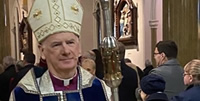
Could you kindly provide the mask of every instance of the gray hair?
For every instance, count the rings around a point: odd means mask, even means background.
[[[14,58],[10,56],[7,56],[3,58],[3,65],[5,69],[9,66],[12,65],[16,64],[15,63],[15,59]]]
[[[145,61],[145,65],[146,67],[152,65],[151,61],[148,59],[146,60]]]
[[[87,59],[92,59],[94,62],[96,60],[96,56],[94,52],[90,50],[88,51],[87,51],[82,54],[82,58]]]
[[[16,62],[16,66],[18,70],[22,69],[24,67],[24,63],[23,60],[19,60]]]

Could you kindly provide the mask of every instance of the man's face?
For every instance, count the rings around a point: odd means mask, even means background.
[[[165,61],[165,54],[164,53],[160,53],[157,48],[157,46],[154,51],[154,58],[156,62],[157,67],[158,66],[162,65]]]
[[[80,52],[79,38],[75,35],[73,33],[67,32],[60,32],[62,33],[53,34],[48,37],[44,40],[42,44],[39,48],[40,48],[40,50],[42,57],[46,59],[49,70],[53,73],[57,73],[65,71],[73,70],[76,68],[79,54]]]

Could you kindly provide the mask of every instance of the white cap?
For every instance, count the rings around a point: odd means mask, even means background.
[[[35,0],[31,9],[28,17],[28,21],[38,41],[39,42],[40,42],[50,35],[59,32],[71,32],[79,36],[80,35],[82,20],[83,14],[83,10],[79,1],[75,0]]]

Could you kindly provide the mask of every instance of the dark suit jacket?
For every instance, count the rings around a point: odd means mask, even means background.
[[[10,91],[12,91],[13,87],[14,89],[15,87],[18,83],[25,75],[29,70],[33,68],[37,78],[38,74],[39,76],[45,72],[46,70],[47,69],[43,70],[45,68],[39,67],[37,67],[32,64],[28,64],[30,65],[27,65],[20,70],[14,78],[10,87]]]
[[[138,73],[140,81],[143,77],[144,75],[144,74],[142,70],[137,66],[136,66]]]
[[[119,101],[138,101],[136,100],[135,91],[138,86],[137,74],[136,71],[127,65],[126,64],[123,59],[121,62],[121,70],[123,77],[122,81],[119,87]]]
[[[11,79],[12,78],[16,75],[15,65],[13,65],[9,66],[1,75],[0,73],[0,100],[3,101],[8,101],[9,99],[10,94],[9,89],[9,87]]]
[[[199,83],[198,85],[192,85],[188,86],[188,87],[185,91],[180,93],[179,95],[172,97],[173,98],[169,101],[199,101],[200,87]]]
[[[149,65],[148,67],[147,65],[143,71],[144,73],[144,76],[147,76],[152,69],[154,68],[153,65]]]

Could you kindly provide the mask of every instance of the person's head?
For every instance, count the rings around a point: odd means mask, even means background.
[[[42,58],[46,60],[48,67],[49,70],[52,74],[61,78],[68,78],[73,75],[75,74],[79,55],[81,51],[79,39],[81,28],[82,19],[83,15],[83,11],[81,6],[78,0],[60,0],[56,1],[46,0],[35,0],[31,9],[28,17],[28,21],[39,43],[40,43],[39,48],[41,55]]]
[[[121,42],[117,42],[117,43],[119,50],[119,58],[120,60],[124,59],[125,55],[125,45]]]
[[[16,62],[16,66],[17,70],[19,70],[23,68],[24,66],[24,61],[23,60],[19,60]]]
[[[83,61],[85,59],[91,59],[95,61],[96,60],[96,56],[94,52],[91,50],[87,50],[89,51],[84,52],[81,57],[81,61]]]
[[[141,99],[142,97],[143,101],[147,101],[146,100],[151,94],[158,93],[163,93],[165,89],[165,82],[163,78],[157,75],[153,74],[150,74],[142,78],[141,82],[140,83],[141,91],[140,95],[141,93]]]
[[[34,53],[30,52],[26,52],[24,55],[24,65],[29,64],[35,64],[35,60],[36,58]]]
[[[145,64],[146,68],[147,66],[151,66],[152,64],[150,60],[148,59],[146,61],[145,59]]]
[[[200,84],[200,60],[196,59],[194,59],[192,60],[185,65],[184,68],[184,75],[183,73],[184,79],[184,83],[185,85],[196,84]]]
[[[157,43],[154,51],[154,57],[156,61],[156,65],[158,66],[162,64],[171,59],[176,58],[177,58],[177,54],[178,50],[177,46],[175,42],[170,40],[166,40],[168,41],[161,41]]]
[[[131,60],[128,58],[126,58],[124,59],[125,63],[131,63]]]
[[[81,64],[81,66],[92,74],[95,75],[96,70],[96,66],[95,62],[91,59],[84,59]]]
[[[3,58],[3,65],[5,69],[11,65],[14,65],[15,63],[15,59],[14,58],[10,56],[7,56]]]

